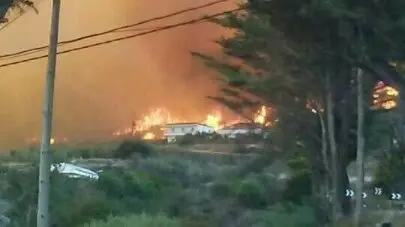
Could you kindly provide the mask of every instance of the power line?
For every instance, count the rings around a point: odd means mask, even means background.
[[[56,54],[64,54],[81,50],[99,46],[116,42],[134,38],[166,30],[187,25],[194,24],[199,22],[204,21],[228,14],[243,10],[245,7],[242,7],[227,11],[219,13],[206,16],[200,18],[179,23],[169,25],[143,32],[131,35],[121,37],[91,44],[69,49],[61,51]],[[12,62],[3,64],[0,65],[0,68],[20,64],[37,60],[48,57],[47,53],[46,55],[43,55],[22,60]]]
[[[206,4],[177,11],[172,13],[157,17],[152,18],[132,24],[122,26],[111,29],[101,32],[83,36],[76,38],[64,41],[58,43],[58,45],[61,45],[73,43],[84,40],[104,35],[126,29],[141,25],[152,22],[180,15],[185,13],[212,6],[221,3],[229,1],[230,0],[218,0]],[[0,59],[19,56],[23,56],[44,50],[49,47],[46,45],[38,47],[29,49],[8,54],[0,55]],[[162,26],[162,28],[166,26]],[[146,29],[141,29],[144,30]]]

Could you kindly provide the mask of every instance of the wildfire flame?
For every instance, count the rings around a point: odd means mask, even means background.
[[[397,106],[397,100],[396,100],[399,95],[399,91],[392,87],[386,85],[382,82],[381,81],[376,84],[373,95],[373,107],[376,109],[384,109],[388,110],[393,108]]]
[[[134,132],[143,132],[148,130],[155,126],[163,126],[167,124],[178,122],[182,120],[172,117],[170,113],[167,109],[163,108],[155,108],[157,109],[152,109],[149,113],[143,116],[142,119],[135,121],[133,126],[131,127],[124,128],[123,130],[119,130],[113,133],[114,136],[117,136],[128,135]]]
[[[147,140],[152,140],[156,138],[156,136],[151,132],[147,132],[142,138],[142,139]]]
[[[269,126],[271,125],[271,121],[270,123],[268,117],[268,107],[262,105],[259,109],[254,115],[254,121],[255,123],[267,126]]]
[[[144,131],[149,129],[154,126],[163,126],[167,124],[178,122],[181,120],[171,116],[170,112],[167,109],[163,108],[156,108],[158,109],[154,109],[147,115],[143,116],[143,119],[139,120],[135,122],[135,130],[138,131]]]
[[[221,128],[222,127],[221,123],[222,117],[220,112],[218,111],[217,111],[213,114],[211,114],[207,115],[206,120],[205,118],[204,124],[205,124],[211,127],[215,130],[217,130]]]
[[[148,114],[144,115],[140,120],[135,121],[132,127],[128,127],[113,133],[114,136],[129,135],[136,132],[141,133],[141,137],[145,140],[149,140],[160,139],[164,134],[160,135],[160,136],[150,129],[154,127],[160,127],[160,130],[164,128],[166,124],[170,124],[182,122],[190,122],[183,119],[173,117],[167,109],[161,108],[157,108],[151,110]],[[221,112],[217,110],[207,115],[202,123],[211,127],[215,130],[221,129],[225,126]],[[258,111],[254,115],[254,122],[260,124],[267,126],[271,126],[271,122],[268,121],[269,116],[268,112],[269,108],[265,106],[261,106]],[[239,123],[242,121],[238,120],[239,121],[232,121],[232,123]]]

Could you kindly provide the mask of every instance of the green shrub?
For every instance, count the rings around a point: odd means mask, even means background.
[[[211,185],[210,190],[212,195],[216,197],[226,197],[231,195],[232,190],[231,185],[230,183],[221,181],[222,182],[216,182]]]
[[[92,157],[97,158],[111,158],[111,152],[107,151],[109,150],[98,149],[94,149],[92,152]]]
[[[39,152],[40,151],[31,149],[29,150],[10,150],[9,153],[8,158],[10,161],[21,162],[37,162],[39,159]]]
[[[11,226],[29,226],[33,226],[35,220],[29,221],[31,219],[35,216],[35,209],[37,201],[37,190],[38,168],[29,168],[25,171],[18,170],[17,168],[13,169],[6,169],[3,175],[2,173],[1,192],[2,198],[6,199],[10,204],[10,208],[5,215],[11,220]]]
[[[51,222],[59,227],[69,227],[81,225],[95,218],[99,219],[107,216],[112,213],[122,211],[120,204],[115,201],[106,198],[105,193],[97,189],[94,181],[90,181],[86,179],[74,179],[63,176],[54,172],[51,177],[50,208],[52,218]],[[6,174],[1,176],[1,194],[11,205],[6,214],[12,221],[11,226],[35,226],[36,210],[38,190],[38,167],[33,168],[22,169],[12,169],[6,170]]]
[[[51,198],[51,207],[52,223],[59,227],[66,227],[83,226],[86,222],[88,227],[129,226],[173,226],[162,223],[156,223],[157,219],[164,219],[170,223],[179,223],[180,220],[174,220],[161,215],[156,216],[142,215],[122,216],[147,212],[152,215],[163,211],[170,217],[179,217],[183,226],[207,227],[212,226],[271,226],[271,220],[266,217],[277,214],[282,217],[299,213],[298,208],[284,207],[282,211],[262,210],[278,201],[281,190],[276,185],[276,179],[265,168],[272,159],[265,160],[263,156],[244,166],[244,174],[239,173],[240,164],[256,157],[244,156],[242,161],[229,161],[225,165],[225,158],[218,156],[212,157],[171,155],[165,154],[150,156],[149,152],[144,158],[137,158],[137,162],[132,169],[116,168],[106,169],[101,173],[99,181],[90,181],[86,179],[72,179],[56,174],[52,177]],[[26,172],[14,171],[8,174],[0,175],[0,179],[9,182],[0,184],[0,193],[6,197],[12,206],[8,216],[15,222],[16,226],[27,226],[28,221],[35,225],[35,209],[37,201],[37,179],[38,168]],[[128,142],[138,144],[134,146],[122,144],[114,155],[121,157],[128,157],[136,153],[143,155],[138,149],[139,145],[151,149],[148,145],[141,142]],[[242,225],[233,225],[232,220],[239,220],[240,216]],[[296,223],[305,223],[298,214]],[[94,156],[94,150],[90,149],[85,152],[91,152],[90,157]],[[289,222],[284,227],[296,227]],[[294,189],[302,184],[291,184]],[[147,219],[155,222],[142,222]]]
[[[142,198],[150,197],[156,190],[151,180],[148,176],[139,174],[135,172],[133,172],[122,170],[110,170],[105,172],[100,175],[100,179],[96,183],[98,188],[106,192],[107,196],[112,198],[123,199],[126,197],[133,197],[131,196]]]
[[[147,144],[141,141],[123,141],[119,146],[113,153],[113,157],[115,158],[122,159],[127,159],[136,154],[140,155],[142,157],[146,157],[150,156],[153,152],[152,148]]]
[[[172,200],[168,210],[168,214],[175,216],[177,216],[191,220],[207,220],[213,217],[215,208],[218,205],[214,199],[213,200],[208,191],[203,189],[197,188],[188,188],[190,189],[185,189],[181,191],[176,195],[172,195],[174,196]]]
[[[141,171],[121,170],[114,169],[116,170],[107,170],[100,175],[100,179],[96,183],[96,187],[107,195],[108,200],[120,201],[122,207],[125,207],[134,212],[149,211],[157,211],[165,209],[172,199],[172,195],[179,192],[180,186],[176,179],[159,176]]]
[[[51,212],[54,224],[59,227],[68,227],[81,225],[93,219],[105,219],[108,215],[116,213],[123,213],[126,211],[124,207],[116,201],[108,199],[103,192],[97,190],[88,186],[82,188],[80,187],[74,186],[72,192],[68,194],[67,190],[58,195],[60,196],[53,196],[52,207]],[[76,182],[70,182],[74,184]]]
[[[309,171],[310,168],[310,164],[308,156],[309,151],[303,150],[297,150],[292,152],[288,155],[286,164],[287,164],[291,170],[297,173],[299,173],[303,171]]]
[[[9,155],[12,157],[16,157],[17,155],[17,151],[13,149],[9,151]]]
[[[70,159],[69,154],[67,151],[61,151],[57,150],[52,153],[52,161],[55,163],[61,162],[65,162],[65,161]]]
[[[105,221],[97,221],[99,220],[92,221],[88,224],[87,224],[82,227],[181,227],[180,221],[168,217],[163,215],[157,215],[153,216],[145,214],[139,215],[133,215],[125,217],[117,217],[111,216]]]
[[[93,219],[101,220],[111,214],[116,215],[122,215],[130,213],[146,211],[157,212],[164,210],[169,206],[169,202],[175,194],[181,191],[172,179],[161,177],[138,171],[113,169],[115,170],[107,170],[101,174],[99,181],[93,181],[86,179],[74,179],[55,173],[52,174],[51,181],[51,198],[50,203],[52,223],[59,227],[70,227],[79,226]],[[37,203],[37,191],[38,167],[32,168],[22,169],[4,169],[0,176],[0,193],[10,204],[10,208],[5,215],[12,220],[12,226],[34,226],[36,214],[35,208]]]
[[[234,150],[233,151],[234,153],[243,154],[247,154],[251,152],[251,150],[244,145],[242,144],[237,144]]]
[[[386,188],[392,188],[396,182],[400,182],[403,181],[403,173],[405,170],[405,157],[404,148],[400,148],[392,151],[385,152],[381,158],[379,158],[379,163],[376,171],[375,172],[375,183],[381,187]]]
[[[265,211],[249,211],[244,213],[240,219],[244,226],[267,227],[269,226],[274,227],[312,227],[317,226],[317,222],[313,208],[309,206],[302,206],[280,205],[276,205]]]
[[[195,136],[191,134],[187,134],[183,136],[182,136],[177,139],[177,144],[185,146],[186,145],[190,145],[197,142],[198,140],[199,139]]]
[[[272,164],[277,158],[274,153],[269,153],[265,152],[256,156],[250,156],[250,158],[245,158],[244,162],[240,165],[238,166],[237,175],[241,176],[242,177],[248,175],[252,173],[259,173],[263,171],[268,167],[272,165]]]
[[[143,159],[136,161],[136,168],[152,174],[172,179],[176,179],[177,181],[181,182],[183,186],[188,187],[194,185],[198,185],[202,183],[210,182],[219,174],[216,167],[218,165],[214,163],[207,163],[201,160],[194,159],[189,157],[181,157],[174,155],[161,155],[151,158]]]
[[[92,157],[92,153],[91,150],[87,149],[82,149],[78,151],[80,157],[84,159],[88,159]]]
[[[264,208],[267,204],[266,196],[266,192],[264,187],[262,183],[258,180],[252,177],[250,177],[250,178],[242,180],[238,186],[236,193],[236,196],[239,203],[244,206],[248,208],[257,209]]]
[[[287,201],[295,203],[299,203],[303,201],[303,200],[311,195],[311,189],[312,191],[311,184],[311,177],[309,172],[305,171],[303,172],[292,176],[292,178],[287,181],[286,186],[282,194],[283,199]]]

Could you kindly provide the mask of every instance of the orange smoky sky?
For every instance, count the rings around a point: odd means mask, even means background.
[[[92,139],[110,135],[116,129],[130,124],[133,119],[140,116],[151,107],[166,107],[175,115],[193,120],[202,117],[218,105],[205,97],[219,91],[211,76],[215,73],[190,55],[190,51],[198,51],[215,54],[220,53],[220,49],[213,41],[226,33],[224,29],[211,23],[199,23],[93,48],[58,56],[57,72],[55,88],[54,123],[54,136],[75,139]],[[14,146],[23,143],[25,139],[40,136],[41,128],[41,115],[44,80],[46,69],[46,59],[0,68],[0,147]],[[120,0],[62,0],[59,41],[66,40],[159,16],[187,8],[205,4],[208,0],[154,0],[150,1]],[[47,44],[49,35],[51,0],[36,0],[39,15],[30,10],[0,31],[0,55]],[[205,15],[235,8],[235,2],[230,1],[141,26],[138,28],[149,28],[194,19]],[[115,33],[62,47],[60,49],[73,47],[130,34],[137,31],[130,30]],[[0,60],[0,64],[15,60],[22,60],[24,56],[12,59]],[[46,50],[37,54],[47,54]]]

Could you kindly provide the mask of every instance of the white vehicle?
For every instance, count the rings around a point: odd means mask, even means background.
[[[51,165],[51,169],[52,173],[55,169],[60,173],[66,175],[69,177],[74,178],[88,178],[96,180],[100,179],[99,178],[99,174],[91,170],[75,165],[68,163],[60,163],[58,164],[53,164]]]

